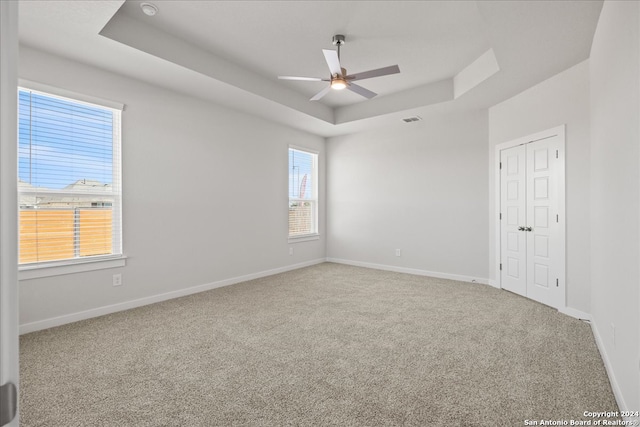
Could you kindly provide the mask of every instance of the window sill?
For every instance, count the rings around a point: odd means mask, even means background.
[[[25,280],[77,273],[111,268],[122,267],[126,265],[126,256],[122,255],[123,256],[106,257],[83,260],[65,261],[46,263],[42,263],[35,265],[27,265],[19,266],[18,279]]]
[[[288,243],[294,243],[310,241],[319,240],[320,236],[317,232],[313,234],[307,234],[298,236],[290,237],[288,239]]]

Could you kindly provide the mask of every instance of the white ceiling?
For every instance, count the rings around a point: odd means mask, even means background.
[[[602,5],[601,1],[152,1],[160,11],[153,18],[143,14],[137,1],[30,1],[20,1],[20,38],[24,45],[150,82],[324,136],[329,136],[361,130],[398,121],[401,117],[473,108],[484,108],[506,99],[559,72],[588,58],[593,35]],[[348,40],[341,50],[341,63],[351,73],[398,64],[402,73],[362,81],[360,85],[380,94],[370,101],[348,91],[332,91],[319,102],[309,102],[309,98],[324,87],[325,82],[298,82],[277,80],[278,74],[328,78],[328,71],[321,50],[333,48],[330,40],[334,34],[344,34]],[[494,52],[500,70],[458,98],[454,98],[454,77],[490,49]]]

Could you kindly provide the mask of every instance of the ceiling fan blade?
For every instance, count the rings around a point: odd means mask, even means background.
[[[352,80],[360,80],[387,75],[393,74],[400,73],[400,69],[399,69],[398,65],[391,66],[380,68],[346,76],[347,79]]]
[[[306,77],[286,76],[278,76],[278,79],[285,80],[307,81],[329,81],[329,79],[325,79],[310,77]]]
[[[323,53],[328,66],[332,76],[337,75],[335,74],[342,75],[342,72],[338,56],[337,51],[333,50],[329,50],[323,49]]]
[[[353,83],[349,83],[346,88],[368,99],[370,99],[376,96],[377,94],[371,91]]]
[[[315,101],[319,100],[323,97],[331,90],[331,86],[330,85],[326,87],[326,88],[319,92],[310,99],[310,101]]]

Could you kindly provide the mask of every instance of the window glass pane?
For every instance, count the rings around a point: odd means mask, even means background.
[[[317,154],[307,152],[294,149],[289,149],[289,169],[288,178],[289,182],[288,186],[289,198],[289,237],[301,236],[316,233],[317,231],[317,211],[316,188],[317,172],[316,168],[317,160]]]
[[[112,111],[26,91],[19,91],[19,180],[33,187],[52,189],[83,190],[88,185],[108,185],[112,183],[113,169],[113,115]]]
[[[75,259],[91,256],[120,254],[120,199],[119,164],[119,134],[120,112],[113,110],[27,90],[19,90],[18,186],[19,202],[19,241],[20,249],[19,260],[20,264]]]
[[[312,199],[313,179],[314,154],[291,149],[289,151],[289,198]]]

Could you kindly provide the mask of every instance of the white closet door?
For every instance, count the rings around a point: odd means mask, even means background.
[[[502,265],[501,278],[502,288],[521,295],[526,296],[527,290],[527,261],[526,232],[521,230],[526,224],[526,146],[518,146],[501,151],[501,211],[502,215],[501,226],[501,259]]]
[[[560,293],[564,290],[559,285],[563,259],[559,212],[560,194],[559,189],[563,163],[558,159],[561,146],[561,137],[554,136],[505,149],[500,152],[501,165],[500,176],[501,219],[500,223],[501,269],[501,284],[502,288],[553,307],[559,307],[562,300]]]

